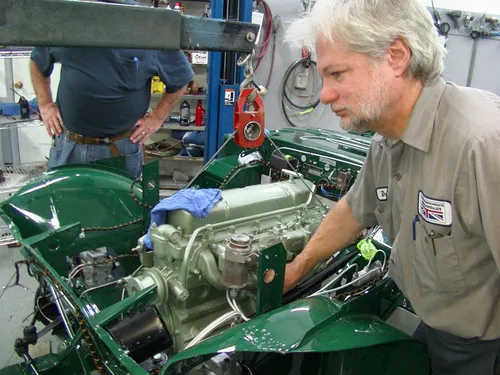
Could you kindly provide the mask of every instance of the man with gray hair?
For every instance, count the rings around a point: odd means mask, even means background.
[[[286,266],[285,291],[296,285],[313,267],[353,241],[363,227],[381,226],[393,246],[389,265],[390,275],[409,300],[422,322],[414,336],[427,344],[434,375],[487,375],[500,374],[500,232],[497,228],[499,215],[495,204],[500,176],[500,98],[485,91],[457,86],[442,80],[444,51],[430,15],[419,0],[318,0],[310,14],[290,27],[287,37],[298,44],[314,46],[317,54],[318,69],[323,78],[321,101],[330,105],[345,130],[376,131],[364,166],[351,190],[331,211],[302,253]]]

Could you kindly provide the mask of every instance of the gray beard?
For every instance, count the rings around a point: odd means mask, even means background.
[[[340,125],[342,129],[349,132],[350,131],[360,134],[368,130],[371,130],[371,126],[370,126],[373,121],[367,119],[359,118],[352,118],[349,122],[345,123],[347,122],[340,121]]]
[[[365,100],[361,101],[359,113],[351,113],[351,117],[349,121],[344,122],[340,120],[340,126],[346,131],[352,131],[358,133],[362,133],[368,130],[374,130],[373,127],[376,121],[379,120],[390,101],[388,90],[385,89],[386,85],[374,71],[368,93],[368,95]]]

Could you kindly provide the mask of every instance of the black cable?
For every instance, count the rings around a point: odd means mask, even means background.
[[[334,260],[331,264],[296,287],[284,295],[283,300],[284,305],[296,300],[302,296],[306,294],[312,293],[319,284],[326,279],[335,273],[339,268],[343,267],[352,259],[359,254],[359,250],[356,250],[345,255],[340,258]]]
[[[451,28],[450,24],[445,22],[446,23],[442,23],[438,26],[438,30],[440,34],[446,38],[448,37],[448,34]]]
[[[312,108],[316,108],[320,102],[319,98],[312,104],[305,106],[299,105],[293,102],[290,98],[288,94],[286,89],[288,80],[289,80],[292,73],[299,65],[304,64],[308,65],[307,69],[309,69],[309,66],[312,65],[316,66],[316,62],[307,57],[296,61],[289,67],[285,73],[283,82],[282,93],[285,99],[294,107],[298,109],[302,109],[304,110]]]
[[[285,101],[283,97],[282,98],[281,102],[282,106],[282,110],[285,117],[285,118],[289,124],[293,127],[297,127],[297,125],[293,123],[288,115],[287,110],[285,105]]]
[[[287,107],[286,101],[293,107],[299,110],[314,110],[318,106],[320,102],[319,98],[313,103],[306,106],[300,105],[293,102],[290,97],[287,91],[288,86],[288,82],[296,68],[302,64],[306,65],[308,70],[312,64],[313,65],[316,66],[316,62],[309,57],[305,57],[298,60],[291,64],[285,73],[283,80],[282,89],[282,95],[281,101],[282,111],[285,118],[288,123],[293,127],[299,127],[299,125],[295,124],[290,117],[289,113],[294,111],[288,108]],[[312,69],[313,71],[316,69]]]

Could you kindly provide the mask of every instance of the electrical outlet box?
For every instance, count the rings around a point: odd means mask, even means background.
[[[308,76],[309,71],[308,69],[304,69],[303,71],[296,74],[295,77],[294,88],[297,90],[306,90],[308,85]]]

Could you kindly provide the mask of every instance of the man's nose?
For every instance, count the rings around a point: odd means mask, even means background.
[[[330,104],[334,102],[339,99],[339,95],[337,91],[332,87],[328,85],[323,85],[323,86],[320,93],[320,100],[322,104]]]

